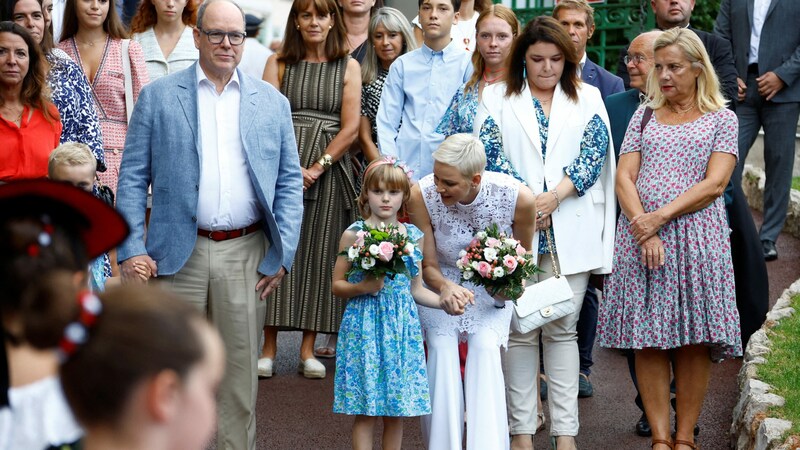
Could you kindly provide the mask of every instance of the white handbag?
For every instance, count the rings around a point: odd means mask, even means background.
[[[546,235],[548,247],[553,264],[554,276],[527,287],[521,297],[516,301],[515,308],[511,323],[511,330],[517,333],[527,333],[552,321],[576,312],[576,307],[572,299],[573,293],[565,276],[561,274],[555,259],[550,231],[546,229]]]

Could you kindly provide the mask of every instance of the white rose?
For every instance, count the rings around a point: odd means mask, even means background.
[[[472,261],[471,264],[471,268],[474,270],[478,270],[478,265],[480,264],[476,261]]]
[[[406,253],[408,254],[412,254],[413,253],[415,248],[413,244],[409,242],[409,243],[406,244],[404,248]]]
[[[473,276],[474,274],[475,273],[470,270],[469,270],[462,272],[462,276],[464,280],[470,280]]]
[[[374,256],[376,256],[380,253],[380,249],[378,245],[374,244],[371,244],[368,250],[370,254]]]
[[[497,249],[489,247],[486,247],[483,252],[485,258],[488,262],[492,262],[496,260],[498,254]]]
[[[361,267],[365,270],[367,270],[371,268],[375,265],[376,261],[373,257],[367,257],[361,260]]]
[[[358,249],[354,247],[350,247],[348,250],[348,255],[347,255],[349,260],[352,261],[358,256]]]
[[[457,268],[463,270],[465,268],[461,260],[462,259],[458,259],[457,261],[456,259],[456,264]]]
[[[480,240],[482,241],[482,240],[486,239],[487,235],[486,232],[482,231],[476,233],[475,237]]]
[[[493,269],[493,278],[502,278],[504,275],[504,269],[501,267],[497,267]]]
[[[466,250],[462,249],[459,253],[459,258],[462,258],[467,255],[467,254]]]
[[[503,240],[503,241],[506,246],[512,248],[516,248],[518,241],[514,239],[508,238],[507,238]]]

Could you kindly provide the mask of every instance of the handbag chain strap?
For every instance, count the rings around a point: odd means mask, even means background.
[[[549,226],[545,231],[548,249],[551,259],[555,277],[560,279],[560,270],[555,258],[553,248],[554,247],[550,230]]]

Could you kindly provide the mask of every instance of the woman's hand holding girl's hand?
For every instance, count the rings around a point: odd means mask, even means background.
[[[468,304],[474,304],[474,294],[469,290],[450,281],[447,281],[442,288],[440,296],[440,307],[450,315],[459,315],[464,313],[465,307]]]
[[[639,214],[632,219],[630,223],[633,236],[636,240],[638,245],[642,246],[645,242],[657,233],[666,222],[662,216],[657,210],[656,212]]]
[[[376,295],[383,289],[384,285],[384,277],[379,278],[374,276],[368,275],[359,283],[363,290],[364,294]]]
[[[665,250],[662,241],[658,235],[654,235],[646,240],[641,246],[642,263],[650,270],[658,269],[665,264]]]

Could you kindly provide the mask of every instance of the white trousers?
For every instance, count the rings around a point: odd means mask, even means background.
[[[572,301],[576,306],[575,313],[553,321],[538,329],[522,334],[512,332],[509,336],[508,348],[503,359],[503,366],[507,391],[509,428],[512,435],[527,434],[532,435],[536,433],[537,423],[537,379],[539,372],[539,336],[541,332],[545,370],[548,380],[548,401],[552,436],[577,436],[579,429],[578,409],[579,359],[576,327],[588,282],[589,272],[566,276],[573,293]],[[553,269],[550,255],[540,255],[539,267],[545,272],[538,275],[542,281],[553,276]]]
[[[473,334],[467,334],[468,349],[464,380],[465,389],[462,389],[457,333],[450,335],[438,335],[434,332],[428,333],[426,337],[428,352],[427,366],[432,407],[432,414],[421,417],[423,437],[429,450],[461,450],[464,432],[464,408],[466,403],[467,450],[503,450],[509,448],[509,443],[504,381],[497,333],[490,329],[482,328]]]

